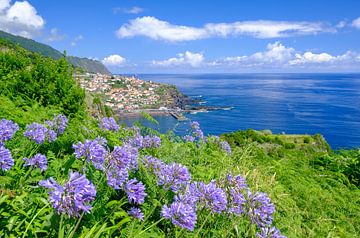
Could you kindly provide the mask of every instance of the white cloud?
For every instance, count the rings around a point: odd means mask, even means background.
[[[70,45],[73,47],[75,47],[78,43],[80,41],[84,39],[82,35],[81,34],[77,36],[71,41]]]
[[[112,55],[111,55],[107,57],[105,57],[102,61],[103,64],[107,66],[120,66],[124,64],[126,60],[125,58],[119,55],[115,54],[114,54]]]
[[[360,55],[350,51],[345,52],[344,54],[334,55],[325,52],[317,53],[309,51],[303,52],[297,51],[293,48],[284,46],[279,42],[275,42],[275,43],[267,45],[267,50],[248,55],[227,57],[210,62],[203,63],[208,67],[237,69],[251,68],[259,70],[263,68],[270,69],[280,69],[285,70],[303,68],[301,69],[314,68],[320,68],[324,70],[333,69],[356,68],[360,67],[359,63]]]
[[[17,35],[20,35],[24,37],[30,38],[36,35],[41,31],[45,24],[44,19],[38,15],[36,10],[29,2],[25,1],[21,2],[17,1],[11,5],[11,1],[7,0],[0,0],[0,29],[7,32]]]
[[[347,21],[343,20],[339,22],[338,23],[335,27],[338,28],[342,28],[346,27],[347,23]]]
[[[200,67],[204,60],[204,57],[202,53],[193,53],[189,51],[184,52],[186,53],[179,53],[177,56],[177,57],[170,58],[166,60],[160,61],[155,61],[157,60],[152,61],[152,65],[157,66],[168,67],[184,65],[189,65],[192,67]]]
[[[131,8],[120,8],[122,7],[113,8],[113,13],[116,14],[120,12],[122,13],[131,14],[138,14],[144,11],[144,9],[140,7],[135,6]]]
[[[138,36],[145,36],[155,40],[161,40],[173,42],[195,40],[216,37],[243,36],[242,35],[258,38],[269,38],[288,37],[300,35],[310,35],[325,32],[334,32],[336,31],[334,27],[330,27],[323,23],[317,22],[299,22],[277,21],[266,21],[262,20],[254,21],[241,21],[230,23],[209,23],[201,27],[196,27],[176,25],[163,21],[151,16],[145,16],[136,18],[121,26],[116,33],[119,38],[126,38]]]
[[[61,34],[57,28],[52,28],[50,31],[50,35],[44,40],[47,42],[60,41],[65,39],[66,37],[66,35],[65,34]]]
[[[358,17],[358,18],[352,21],[352,26],[356,28],[360,29],[360,17]]]

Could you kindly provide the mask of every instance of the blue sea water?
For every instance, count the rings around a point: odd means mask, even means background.
[[[142,80],[174,84],[185,94],[192,97],[198,97],[206,103],[204,105],[233,107],[233,110],[224,110],[185,115],[191,120],[198,121],[206,134],[218,135],[222,133],[251,128],[258,130],[269,129],[274,133],[283,133],[310,134],[321,133],[334,149],[349,147],[360,147],[360,74],[221,74],[157,75],[138,75]],[[151,126],[163,132],[173,130],[181,136],[189,132],[189,122],[179,122],[170,116],[156,116],[160,126]],[[128,124],[132,123],[134,119],[123,119],[122,121]]]

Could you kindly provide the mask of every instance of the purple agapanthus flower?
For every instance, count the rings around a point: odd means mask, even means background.
[[[135,219],[137,219],[143,221],[144,221],[144,215],[140,208],[132,207],[127,213],[132,217]]]
[[[115,146],[113,151],[110,153],[108,161],[109,165],[113,167],[121,168],[125,168],[131,170],[136,170],[138,167],[138,152],[137,148],[129,146],[130,145],[127,145],[123,146]]]
[[[187,182],[191,180],[191,176],[188,170],[185,166],[175,163],[173,163],[169,165],[165,165],[157,175],[158,179],[158,183],[159,185],[163,185],[165,189],[168,189],[169,187],[175,192],[187,184]]]
[[[152,136],[146,135],[148,136],[143,137],[143,143],[142,147],[145,148],[156,148],[160,147],[161,141],[161,139],[157,136]]]
[[[23,158],[24,162],[25,160],[24,166],[32,166],[36,168],[40,168],[43,172],[44,171],[47,169],[48,163],[45,155],[39,154],[40,153],[36,154],[36,155],[29,159],[30,158]]]
[[[199,122],[195,121],[193,121],[193,123],[192,121],[190,125],[193,130],[197,130],[200,129],[200,125]]]
[[[225,151],[226,151],[227,154],[231,154],[232,150],[231,152],[231,148],[227,141],[221,141],[220,144],[220,148]]]
[[[239,215],[244,213],[245,212],[245,208],[244,207],[246,203],[246,199],[245,195],[248,194],[249,189],[246,183],[246,180],[241,176],[240,175],[236,176],[228,175],[226,180],[225,183],[226,188],[228,192],[228,212],[232,213],[239,216]]]
[[[100,121],[99,127],[104,130],[114,131],[118,131],[120,129],[119,125],[118,125],[113,117],[104,117],[103,119],[102,117],[101,123]]]
[[[107,167],[105,172],[107,177],[107,184],[115,189],[119,189],[123,188],[124,183],[128,180],[128,175],[129,177],[128,170],[125,168],[119,168],[112,166],[108,166],[110,167]]]
[[[48,189],[49,199],[50,202],[58,214],[66,214],[71,217],[76,217],[80,216],[80,213],[83,212],[89,213],[92,207],[89,203],[95,199],[96,195],[96,189],[92,182],[88,180],[85,176],[80,174],[77,172],[70,172],[69,180],[65,182],[63,186],[59,184],[52,178],[45,180],[40,181],[39,185]]]
[[[97,138],[94,140],[86,140],[85,143],[78,142],[78,143],[73,145],[74,152],[77,159],[78,158],[85,157],[87,161],[92,163],[96,169],[103,170],[104,170],[105,157],[106,157],[108,153],[104,146],[106,142],[107,141],[103,138]]]
[[[124,144],[126,144],[133,147],[140,149],[143,148],[143,140],[144,140],[143,136],[142,136],[138,133],[134,136],[129,138],[127,142]]]
[[[142,162],[145,168],[150,172],[156,174],[154,175],[159,175],[166,165],[160,160],[151,156],[145,156],[142,160]]]
[[[144,203],[145,198],[147,194],[145,192],[145,187],[142,182],[140,182],[136,179],[130,179],[126,184],[124,189],[128,196],[128,199],[130,203],[140,204]]]
[[[197,205],[198,200],[199,202],[199,198],[198,183],[196,182],[189,182],[187,185],[180,190],[178,192],[175,196],[174,199],[174,201],[179,202],[183,202],[181,203],[187,204],[191,206],[195,209],[196,209]]]
[[[0,145],[0,168],[5,171],[10,170],[14,165],[14,161],[11,154],[10,150],[6,149],[5,147]]]
[[[257,224],[260,228],[266,226],[271,225],[273,218],[272,214],[275,212],[275,208],[273,204],[270,200],[266,193],[258,192],[254,193],[254,194],[249,191],[248,194],[247,202],[248,210],[247,212],[249,217],[252,222]]]
[[[195,140],[195,138],[194,137],[190,135],[187,135],[182,138],[187,142],[194,142]]]
[[[227,205],[227,199],[225,191],[220,188],[216,186],[216,181],[214,180],[207,184],[200,182],[199,181],[197,193],[198,191],[199,203],[201,207],[209,208],[212,212],[216,213],[220,213],[224,211],[226,209]]]
[[[26,130],[23,135],[31,140],[34,140],[37,144],[41,144],[45,142],[46,140],[50,142],[55,141],[56,139],[56,135],[55,131],[52,130],[47,128],[43,125],[38,123],[33,123],[31,124],[26,126]]]
[[[173,202],[170,206],[164,205],[161,211],[161,216],[172,221],[173,224],[182,228],[189,229],[187,230],[193,231],[196,223],[197,217],[196,211],[193,206],[180,202]]]
[[[258,238],[286,238],[286,236],[282,235],[281,236],[280,230],[275,227],[262,227],[261,230],[261,232],[256,234]]]
[[[67,126],[68,122],[68,121],[67,117],[61,114],[54,116],[53,120],[49,120],[45,121],[45,125],[46,123],[52,131],[53,130],[57,135],[59,135],[63,134]]]
[[[16,132],[18,129],[19,131],[19,126],[11,120],[1,119],[0,122],[0,146],[3,145],[4,142],[11,139]]]

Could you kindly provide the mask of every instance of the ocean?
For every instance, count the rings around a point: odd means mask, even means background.
[[[214,106],[232,107],[232,110],[224,110],[205,112],[194,114],[186,114],[186,117],[193,121],[198,121],[205,134],[219,135],[223,133],[251,128],[257,130],[269,129],[274,133],[303,134],[312,134],[319,133],[323,135],[333,149],[360,147],[360,74],[144,74],[138,76],[142,80],[173,84],[177,86],[181,92],[191,97],[203,100],[205,105]],[[172,130],[179,135],[186,135],[189,130],[189,121],[179,122],[170,116],[155,116],[154,118],[160,122],[158,126],[142,120],[144,124],[162,132]],[[121,121],[129,125],[140,118],[120,118]]]

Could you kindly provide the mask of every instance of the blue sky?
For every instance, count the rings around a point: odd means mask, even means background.
[[[331,1],[314,0],[310,1],[255,1],[186,1],[138,1],[134,0],[112,1],[92,1],[76,0],[48,1],[38,0],[20,1],[0,0],[0,29],[8,32],[25,36],[50,45],[61,51],[66,50],[68,54],[83,57],[89,57],[100,60],[114,73],[171,73],[232,72],[360,72],[360,1],[353,0]]]

